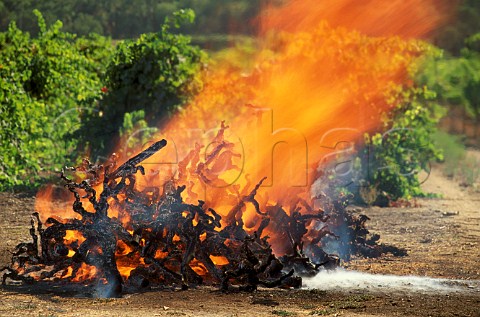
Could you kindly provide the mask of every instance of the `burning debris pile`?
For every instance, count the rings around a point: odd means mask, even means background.
[[[119,296],[125,291],[136,290],[149,286],[186,288],[202,284],[219,286],[224,291],[235,289],[253,291],[259,286],[270,287],[297,288],[302,284],[301,276],[313,276],[322,268],[337,267],[340,257],[325,252],[321,240],[328,236],[341,243],[354,253],[362,253],[368,256],[378,255],[385,251],[381,245],[377,245],[378,235],[367,239],[368,231],[365,227],[366,216],[355,216],[345,211],[345,201],[325,201],[322,209],[314,210],[306,200],[298,198],[287,210],[279,204],[263,207],[255,197],[265,177],[246,195],[238,193],[237,202],[223,217],[200,199],[197,204],[186,203],[182,197],[186,185],[179,186],[174,179],[165,183],[162,188],[150,187],[139,190],[136,185],[138,173],[145,175],[145,169],[139,164],[166,146],[167,142],[162,139],[117,167],[115,155],[103,165],[95,165],[85,159],[80,167],[64,169],[61,175],[67,189],[74,195],[73,210],[77,216],[68,219],[52,216],[42,223],[38,212],[33,213],[30,232],[33,242],[19,244],[13,254],[11,266],[3,268],[3,283],[10,279],[29,284],[38,282],[61,283],[61,282],[102,285],[102,293],[96,295],[112,297]],[[229,142],[218,142],[204,163],[196,162],[196,172],[201,173],[198,167],[218,160]],[[247,205],[254,207],[257,226],[245,226],[242,215]],[[278,234],[283,241],[285,253],[275,254],[269,241],[272,234]],[[341,238],[335,230],[341,227],[353,237],[346,240]],[[118,212],[117,216],[108,215],[113,206]],[[222,139],[224,126],[216,137]]]

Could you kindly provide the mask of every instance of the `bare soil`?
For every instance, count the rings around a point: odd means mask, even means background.
[[[150,290],[143,293],[129,294],[119,299],[82,298],[61,287],[57,290],[10,286],[0,288],[0,316],[200,316],[480,316],[480,289],[473,289],[467,292],[438,293],[400,292],[386,289],[381,292],[356,289],[344,291],[296,290],[272,290],[262,289],[253,293],[237,293],[225,294],[210,288],[200,288],[186,291],[170,290]],[[442,198],[418,199],[412,206],[389,208],[364,208],[360,211],[370,217],[369,230],[381,235],[381,242],[408,249],[408,256],[396,257],[388,255],[373,259],[355,259],[344,265],[348,269],[383,274],[414,275],[466,280],[480,280],[480,194],[477,189],[460,187],[455,181],[445,178],[437,168],[424,184],[425,191],[440,194]],[[29,241],[29,217],[34,208],[34,197],[9,193],[0,193],[0,267],[9,263],[10,252],[18,242]]]

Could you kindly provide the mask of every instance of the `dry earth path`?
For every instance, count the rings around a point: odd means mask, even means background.
[[[119,299],[78,298],[70,294],[48,291],[26,291],[12,287],[0,289],[0,316],[47,316],[51,317],[64,316],[287,316],[480,316],[480,291],[476,286],[467,292],[438,293],[412,292],[397,292],[386,288],[380,292],[359,288],[331,291],[309,290],[261,290],[254,293],[224,294],[208,288],[185,291],[151,291],[140,294],[131,294]],[[463,188],[450,179],[445,178],[436,168],[423,186],[426,191],[442,194],[442,198],[417,200],[417,206],[405,208],[383,208],[371,207],[360,211],[370,217],[369,227],[372,231],[381,234],[382,242],[406,248],[409,254],[404,257],[383,256],[377,259],[355,259],[346,265],[347,269],[380,274],[413,275],[468,280],[480,280],[480,192]],[[34,197],[8,193],[0,193],[0,266],[7,264],[10,257],[8,250],[12,250],[17,243],[28,240],[29,215],[33,211]]]

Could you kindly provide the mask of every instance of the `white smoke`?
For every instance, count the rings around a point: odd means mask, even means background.
[[[373,274],[355,271],[348,271],[344,269],[338,269],[330,271],[321,271],[315,277],[307,278],[303,278],[303,287],[309,289],[316,289],[334,291],[369,290],[375,292],[395,291],[402,292],[429,292],[444,293],[473,291],[480,292],[480,281],[455,280],[434,278],[415,276],[402,276]]]

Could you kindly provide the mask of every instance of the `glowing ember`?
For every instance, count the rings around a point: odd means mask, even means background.
[[[93,266],[82,263],[80,267],[77,271],[76,275],[72,280],[73,282],[77,282],[89,280],[95,278],[97,273],[97,269]]]

